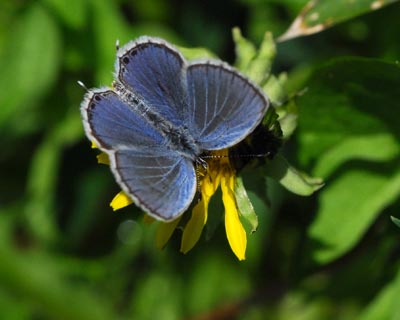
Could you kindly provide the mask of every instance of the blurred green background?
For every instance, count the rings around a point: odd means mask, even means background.
[[[0,319],[348,319],[400,319],[398,300],[400,293],[400,230],[390,220],[390,215],[400,217],[400,70],[400,3],[395,3],[372,12],[382,1],[321,1],[320,14],[328,14],[333,27],[310,36],[279,42],[273,73],[288,72],[287,90],[299,106],[298,127],[281,152],[297,168],[325,179],[325,187],[310,197],[295,196],[275,182],[255,174],[249,179],[255,183],[247,186],[260,220],[258,231],[248,237],[247,260],[239,263],[228,247],[222,223],[210,240],[205,237],[187,256],[179,253],[179,232],[162,252],[154,247],[154,226],[144,224],[139,211],[133,205],[114,213],[108,203],[119,190],[107,166],[97,165],[95,154],[83,133],[79,110],[84,91],[76,82],[81,79],[89,88],[111,84],[117,38],[123,44],[141,35],[155,35],[181,46],[208,48],[225,61],[235,63],[235,51],[230,29],[238,25],[244,35],[258,46],[267,30],[277,37],[285,32],[307,2],[303,0],[170,1],[164,0],[72,0],[6,1],[0,3]],[[354,12],[349,9],[349,2],[360,7]]]

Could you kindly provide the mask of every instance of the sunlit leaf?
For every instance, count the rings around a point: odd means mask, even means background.
[[[277,39],[280,41],[284,41],[298,37],[313,34],[324,30],[344,21],[368,12],[382,8],[384,6],[397,1],[398,0],[338,0],[334,1],[320,0],[310,0],[302,10],[287,31]]]
[[[258,218],[253,206],[249,198],[246,190],[243,184],[241,177],[237,177],[236,181],[235,190],[236,203],[241,217],[250,227],[250,233],[256,232],[258,225]]]
[[[324,184],[322,179],[316,178],[311,177],[304,173],[300,172],[291,166],[281,155],[277,155],[274,159],[268,162],[265,166],[266,174],[272,178],[277,181],[283,186],[290,191],[299,195],[305,196],[310,195],[321,188]]]
[[[315,175],[319,176],[326,177],[333,173],[338,168],[347,161],[354,159],[366,161],[381,162],[389,161],[395,158],[400,152],[400,144],[391,134],[366,134],[365,135],[353,136],[340,142],[322,154],[319,158],[313,171]]]
[[[396,226],[400,227],[400,219],[399,219],[395,217],[391,216],[391,219]]]

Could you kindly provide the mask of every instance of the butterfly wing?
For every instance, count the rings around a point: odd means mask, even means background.
[[[147,123],[143,117],[132,109],[125,103],[123,103],[116,93],[110,89],[104,88],[90,91],[86,96],[81,106],[81,112],[84,124],[85,131],[89,139],[95,142],[98,147],[104,151],[116,149],[126,149],[148,147],[157,147],[165,144],[165,139],[160,133]]]
[[[167,221],[175,219],[187,209],[192,202],[196,189],[196,178],[193,165],[188,159],[163,152],[151,150],[146,150],[142,152],[124,150],[115,152],[111,160],[111,166],[118,182],[122,185],[125,192],[136,197],[136,204],[138,204],[146,211],[157,218]]]
[[[204,150],[217,150],[233,146],[242,140],[255,129],[262,119],[269,105],[268,99],[257,86],[241,75],[235,70],[222,62],[216,61],[201,61],[190,64],[187,69],[187,82],[189,101],[190,116],[188,120],[195,139]]]
[[[158,132],[139,114],[133,108],[122,101],[117,94],[110,89],[100,89],[88,93],[81,107],[82,116],[86,133],[90,140],[94,141],[100,149],[108,154],[112,171],[119,185],[134,201],[140,207],[154,217],[166,221],[173,220],[185,211],[193,200],[196,189],[196,179],[195,172],[192,162],[173,151],[165,147],[166,143],[165,138]]]
[[[184,125],[185,113],[187,110],[187,95],[184,87],[185,81],[185,77],[184,73],[186,62],[179,52],[163,40],[155,38],[145,37],[141,37],[137,41],[129,43],[117,51],[116,74],[118,80],[125,86],[144,100],[150,107],[176,126],[180,126]]]

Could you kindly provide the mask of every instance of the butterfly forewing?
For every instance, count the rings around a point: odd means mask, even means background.
[[[148,105],[159,113],[167,120],[177,126],[184,125],[185,112],[187,112],[187,97],[185,87],[185,81],[184,68],[185,62],[180,53],[161,40],[156,40],[144,37],[137,41],[126,45],[118,51],[118,55],[116,69],[118,80],[133,92],[142,98]]]
[[[216,150],[226,148],[234,145],[242,140],[253,131],[261,121],[269,105],[268,99],[258,87],[242,76],[238,72],[221,62],[207,61],[190,64],[187,70],[188,91],[190,111],[190,125],[195,138],[203,149],[208,150]]]
[[[100,148],[108,149],[129,148],[141,148],[144,146],[161,145],[165,144],[165,138],[155,129],[148,124],[142,116],[133,110],[125,103],[120,98],[115,92],[110,89],[101,89],[89,92],[86,97],[82,105],[81,110],[85,128],[87,135],[93,138]]]

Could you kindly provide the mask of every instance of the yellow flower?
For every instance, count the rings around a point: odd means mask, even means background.
[[[228,241],[232,250],[239,260],[244,260],[247,241],[246,233],[240,220],[240,216],[236,201],[235,192],[236,173],[229,160],[228,149],[212,152],[211,157],[207,158],[207,162],[208,166],[207,171],[200,179],[200,200],[194,207],[192,211],[191,217],[184,227],[183,232],[180,251],[186,253],[192,249],[199,240],[204,227],[207,222],[208,214],[208,207],[211,199],[220,185],[222,192],[222,199],[225,209],[225,228]],[[160,222],[156,236],[156,245],[160,248],[164,247],[181,221],[180,217],[168,223]],[[114,211],[125,207],[133,203],[130,197],[121,190],[112,200],[110,204]],[[109,165],[109,161],[108,156],[104,153],[97,155],[98,163]],[[147,219],[147,222],[152,222],[154,219]],[[93,142],[92,148],[97,148]]]
[[[192,216],[184,228],[181,245],[181,252],[185,253],[192,249],[199,239],[204,226],[206,224],[208,215],[208,206],[211,198],[220,185],[221,186],[223,203],[225,208],[225,228],[228,241],[232,250],[239,260],[244,260],[247,241],[246,233],[240,220],[234,190],[236,177],[234,168],[231,166],[228,155],[228,149],[213,152],[211,157],[208,162],[208,169],[206,174],[200,182],[201,200],[195,206],[192,211]]]

